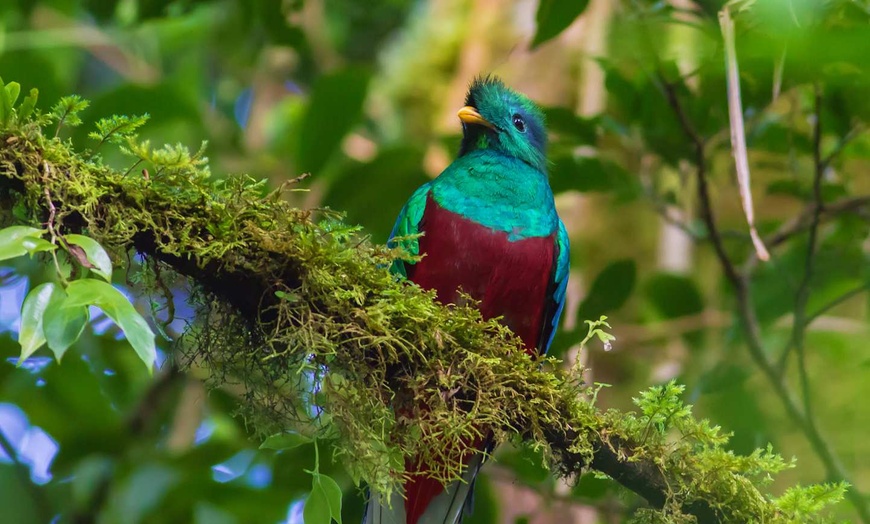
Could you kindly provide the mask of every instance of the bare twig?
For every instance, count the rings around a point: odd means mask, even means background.
[[[719,20],[724,42],[726,59],[728,103],[732,148],[743,210],[749,226],[750,234],[753,244],[758,256],[762,260],[767,261],[770,256],[755,227],[753,205],[750,181],[750,174],[745,136],[745,127],[743,117],[739,78],[739,72],[735,49],[734,24],[730,14],[730,9],[727,4],[719,13]]]
[[[830,165],[843,150],[845,147],[867,130],[867,126],[862,123],[858,123],[853,127],[840,139],[835,147],[821,162],[823,170],[827,169]]]
[[[853,485],[846,495],[855,508],[862,522],[870,524],[870,507],[864,495],[855,488],[839,458],[813,422],[801,408],[799,403],[767,355],[767,350],[763,347],[760,328],[751,298],[751,291],[747,276],[754,266],[751,262],[744,265],[743,272],[739,271],[725,251],[723,240],[713,213],[706,176],[706,161],[703,141],[688,118],[672,84],[665,81],[660,72],[667,101],[681,123],[684,134],[694,145],[696,160],[696,175],[698,179],[698,193],[702,218],[707,226],[709,238],[725,275],[734,289],[741,326],[751,358],[761,370],[783,404],[789,417],[802,431],[826,470],[828,479],[832,481],[842,480]],[[812,223],[813,213],[812,209],[807,218],[803,214],[775,235],[777,245]],[[870,203],[870,196],[842,201],[836,212],[859,208]],[[754,254],[753,261],[759,256]]]
[[[841,304],[855,296],[864,292],[870,290],[870,281],[867,281],[839,296],[821,307],[810,315],[807,316],[805,320],[805,325],[808,326],[831,309]]]
[[[809,228],[809,235],[807,251],[804,266],[804,274],[795,297],[794,317],[791,340],[782,353],[779,362],[778,369],[781,375],[787,367],[787,358],[793,346],[797,355],[799,377],[805,412],[808,422],[813,423],[810,386],[806,368],[805,341],[806,321],[806,310],[812,277],[816,247],[818,239],[818,230],[824,205],[821,192],[821,185],[825,167],[821,155],[821,106],[822,100],[820,88],[817,84],[814,88],[814,98],[815,120],[813,128],[813,151],[814,165],[812,217]]]
[[[44,187],[44,193],[49,211],[49,215],[46,222],[46,226],[49,232],[52,244],[58,245],[58,236],[55,225],[56,213],[56,208],[47,185]],[[51,253],[56,272],[58,277],[65,286],[67,282],[61,270],[60,265],[55,248]],[[44,176],[49,176],[50,168],[48,162],[43,162],[44,168]]]

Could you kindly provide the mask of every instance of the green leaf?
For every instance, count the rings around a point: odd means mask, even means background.
[[[260,446],[259,449],[284,450],[292,449],[304,444],[312,442],[312,439],[296,432],[284,432],[269,436]]]
[[[410,147],[387,147],[380,150],[375,158],[365,163],[350,163],[340,169],[332,180],[324,199],[325,204],[334,209],[340,209],[346,213],[348,223],[356,223],[365,226],[367,230],[372,232],[377,241],[385,242],[395,222],[397,210],[402,208],[407,198],[421,185],[429,180],[422,168],[424,151]],[[378,180],[377,184],[359,183],[365,180]],[[379,206],[372,206],[370,202],[379,202]]]
[[[70,95],[62,98],[53,108],[51,112],[51,117],[58,121],[58,126],[76,127],[83,122],[78,114],[89,107],[90,102],[76,95]]]
[[[311,97],[302,120],[301,132],[299,134],[298,151],[299,167],[304,172],[319,172],[339,146],[343,137],[360,118],[370,76],[368,72],[361,68],[351,67],[319,78],[314,86]]]
[[[87,266],[108,282],[111,282],[112,269],[112,264],[108,254],[102,246],[98,242],[87,236],[75,234],[64,235],[64,239],[70,244],[81,247],[84,251],[84,253],[91,265]]]
[[[68,306],[69,296],[58,288],[50,299],[43,316],[43,332],[49,348],[54,354],[56,359],[59,363],[66,351],[78,340],[89,320],[89,312],[87,307],[83,305],[75,306]]]
[[[645,292],[651,304],[663,318],[670,319],[698,314],[704,310],[704,300],[695,282],[688,277],[666,273],[660,273],[653,276],[647,283],[645,287]],[[703,347],[704,331],[699,329],[684,333],[683,336],[691,346],[696,348]]]
[[[42,238],[34,237],[26,237],[22,239],[22,246],[31,256],[37,253],[50,251],[54,251],[57,246]]]
[[[642,188],[638,182],[638,178],[614,162],[593,157],[584,157],[574,158],[572,154],[555,155],[553,159],[554,164],[550,171],[551,188],[555,194],[570,190],[576,190],[582,192],[611,192],[622,202],[630,201],[642,195]]]
[[[597,130],[598,120],[594,118],[584,118],[574,113],[574,111],[564,107],[545,107],[543,109],[548,130],[563,137],[571,139],[574,145],[595,144],[597,137]]]
[[[130,116],[124,115],[116,115],[98,120],[96,124],[96,131],[90,132],[87,136],[99,142],[96,147],[100,147],[105,142],[120,144],[129,138],[135,137],[137,130],[145,124],[150,119],[150,115],[146,113],[147,114]]]
[[[18,341],[21,346],[21,352],[18,363],[20,364],[42,346],[46,341],[43,329],[43,320],[45,311],[52,300],[57,295],[62,299],[62,293],[54,283],[49,282],[38,285],[29,292],[22,305],[21,312],[21,320]]]
[[[20,84],[17,82],[11,82],[5,86],[9,99],[9,108],[10,112],[16,102],[20,94]]]
[[[328,499],[326,493],[321,484],[317,482],[317,475],[315,475],[315,480],[311,491],[305,502],[303,513],[303,520],[305,524],[331,524],[331,512]]]
[[[145,320],[128,300],[125,295],[106,282],[90,278],[72,281],[67,288],[68,297],[65,307],[84,306],[92,305],[98,307],[118,325],[121,329],[141,360],[151,369],[156,361],[156,355],[155,336]]]
[[[26,96],[17,110],[17,118],[19,122],[22,122],[29,118],[35,108],[36,103],[38,99],[38,89],[32,88],[30,91],[28,96]]]
[[[568,27],[586,8],[588,4],[588,0],[540,0],[536,16],[537,30],[531,45],[534,48],[547,41],[555,37]]]
[[[703,299],[694,281],[687,277],[666,273],[660,273],[653,276],[646,284],[646,293],[652,304],[664,318],[669,319],[700,313],[704,306]]]
[[[333,520],[341,524],[342,491],[338,485],[331,477],[313,471],[312,489],[305,503],[303,514],[305,524],[329,524]]]
[[[624,259],[613,262],[602,270],[594,280],[588,293],[579,307],[578,318],[582,320],[597,319],[602,315],[619,308],[626,302],[634,288],[636,281],[636,263],[630,259]]]
[[[339,524],[342,523],[341,515],[342,501],[342,490],[333,478],[323,474],[317,474],[315,482],[319,481],[321,489],[325,493],[329,508],[331,517]]]
[[[4,125],[8,124],[9,119],[11,115],[11,103],[9,98],[9,94],[5,88],[2,78],[0,78],[0,123],[4,124]]]
[[[28,254],[28,246],[33,246],[36,244],[31,241],[35,238],[41,238],[44,230],[26,226],[11,226],[0,230],[0,261],[14,258]],[[1,87],[0,91],[4,91]]]

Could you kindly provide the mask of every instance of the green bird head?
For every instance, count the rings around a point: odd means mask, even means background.
[[[546,157],[545,153],[547,136],[542,112],[531,100],[505,86],[501,80],[494,76],[477,77],[472,83],[467,94],[464,107],[457,113],[463,125],[463,138],[459,154],[461,156],[472,151],[482,149],[490,149],[518,159],[541,171],[546,173]]]

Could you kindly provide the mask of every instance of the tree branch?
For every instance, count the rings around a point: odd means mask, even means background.
[[[778,368],[780,374],[784,374],[787,364],[787,358],[792,346],[796,350],[798,362],[798,369],[804,409],[808,422],[814,424],[812,410],[810,386],[806,366],[805,342],[806,320],[806,309],[810,291],[819,226],[824,205],[821,189],[822,180],[825,168],[821,154],[822,129],[821,124],[821,111],[822,99],[819,85],[814,85],[814,111],[815,119],[813,129],[813,157],[814,161],[812,217],[809,227],[808,245],[804,265],[804,274],[795,296],[794,317],[791,339],[780,357]]]
[[[787,413],[808,439],[814,451],[826,468],[828,480],[849,482],[853,486],[846,494],[864,523],[870,523],[870,506],[864,496],[852,483],[847,472],[831,446],[821,434],[809,413],[802,410],[775,365],[768,357],[768,351],[763,347],[760,328],[752,302],[748,276],[758,255],[752,255],[752,262],[744,265],[743,273],[739,271],[726,252],[712,208],[706,174],[706,161],[702,139],[687,116],[672,84],[666,81],[663,75],[659,73],[667,100],[680,122],[684,133],[694,146],[698,183],[698,194],[701,207],[701,216],[709,230],[709,238],[724,273],[734,290],[743,333],[752,359],[762,371],[785,407]],[[775,234],[767,244],[771,249],[806,227],[817,228],[822,214],[822,207],[817,203]],[[867,206],[870,196],[841,201],[835,213]],[[823,168],[817,149],[815,166]]]
[[[500,441],[517,434],[546,450],[558,472],[573,476],[591,467],[608,475],[669,515],[688,514],[705,523],[753,520],[785,523],[791,517],[754,486],[760,477],[783,468],[781,460],[765,455],[745,457],[740,462],[715,460],[727,439],[706,423],[694,420],[678,399],[678,387],[649,390],[640,401],[674,411],[655,423],[652,415],[599,410],[579,394],[589,392],[564,370],[544,368],[525,354],[515,336],[495,321],[483,322],[474,306],[445,307],[434,302],[432,294],[396,281],[384,268],[396,254],[361,240],[354,229],[332,220],[319,222],[310,211],[295,209],[276,192],[264,197],[261,183],[241,176],[216,183],[192,157],[176,158],[149,178],[128,176],[77,154],[69,143],[45,137],[38,126],[0,129],[0,206],[40,224],[54,206],[57,231],[86,232],[121,260],[131,248],[160,261],[191,280],[202,311],[210,314],[186,340],[196,348],[184,365],[208,366],[216,383],[245,385],[246,405],[260,410],[260,416],[245,420],[261,432],[302,426],[316,433],[321,420],[305,418],[312,410],[331,414],[333,443],[348,468],[372,482],[394,478],[385,450],[397,450],[410,457],[425,451],[443,452],[455,475],[461,456],[442,449],[444,430],[480,432],[481,425],[491,428]],[[413,405],[422,399],[431,410],[411,417],[396,416],[395,404],[406,397]],[[701,192],[715,248],[724,255],[705,183]],[[150,419],[147,398],[130,424],[131,431],[143,431]],[[316,397],[303,409],[293,403],[295,394],[310,395],[311,383],[320,384]],[[703,142],[697,137],[696,146],[703,174]]]

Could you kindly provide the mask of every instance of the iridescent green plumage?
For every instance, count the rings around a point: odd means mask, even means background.
[[[520,337],[530,355],[545,352],[551,343],[564,302],[568,271],[569,249],[566,231],[556,212],[546,173],[546,133],[541,112],[525,97],[513,91],[491,76],[476,80],[470,88],[465,105],[458,114],[463,123],[463,139],[458,158],[439,176],[416,191],[402,209],[391,234],[391,242],[422,258],[394,263],[393,270],[425,288],[435,290],[440,302],[459,303],[466,293],[476,300],[484,318],[499,318]],[[445,446],[469,447],[464,483],[455,483],[446,489],[426,474],[430,465],[411,460],[405,465],[411,479],[405,484],[406,500],[396,499],[391,505],[369,504],[367,523],[450,524],[457,522],[480,462],[480,451],[488,440],[482,437],[479,441],[445,442]]]

